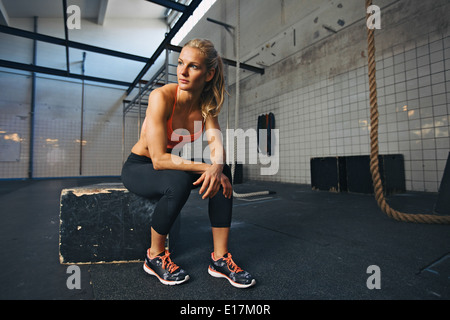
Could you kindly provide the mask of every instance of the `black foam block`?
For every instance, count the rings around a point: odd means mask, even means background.
[[[311,183],[313,189],[333,191],[334,192],[347,192],[373,194],[373,187],[372,178],[370,170],[370,157],[367,155],[355,156],[325,157],[311,159]],[[405,184],[404,161],[403,156],[399,154],[394,154],[390,155],[379,155],[379,171],[383,187],[383,190],[386,195],[390,195],[398,193],[405,192]]]
[[[311,165],[311,184],[313,189],[318,190],[322,190],[336,192],[343,192],[347,191],[346,174],[346,159],[343,157],[322,157],[318,158],[312,158],[310,163]]]
[[[393,154],[391,155],[381,155],[378,157],[379,163],[379,171],[384,193],[386,195],[390,195],[405,192],[405,184],[404,161],[403,156],[399,154]],[[363,155],[361,156],[346,156],[348,192],[372,194],[374,193],[372,178],[370,170],[370,156]]]
[[[438,197],[435,207],[435,211],[440,214],[450,214],[450,153],[449,153],[444,171],[439,190]]]
[[[70,188],[62,190],[60,201],[60,263],[90,263],[140,261],[145,258],[146,251],[151,245],[151,221],[156,202],[138,196],[129,192],[122,184],[100,184],[82,187]],[[172,253],[177,245],[180,226],[178,218],[170,232],[166,245],[167,249]]]

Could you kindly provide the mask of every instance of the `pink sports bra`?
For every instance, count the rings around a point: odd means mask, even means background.
[[[174,132],[172,125],[173,116],[174,114],[177,101],[177,97],[178,87],[177,87],[175,95],[175,100],[171,116],[167,122],[167,136],[168,140],[167,149],[172,149],[180,143],[182,142],[186,143],[187,142],[192,142],[201,137],[204,127],[204,121],[202,121],[202,126],[201,130],[198,131],[193,134],[187,135],[180,135]]]

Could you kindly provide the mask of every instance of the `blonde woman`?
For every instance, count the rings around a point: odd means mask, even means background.
[[[171,260],[169,252],[165,250],[165,238],[187,200],[193,188],[200,187],[199,192],[203,199],[209,199],[209,214],[212,230],[214,250],[211,254],[211,260],[208,271],[211,276],[227,279],[234,287],[245,288],[255,285],[255,279],[247,272],[237,266],[228,250],[228,240],[232,214],[232,189],[230,168],[225,164],[224,149],[222,143],[218,118],[224,99],[224,83],[223,66],[221,58],[209,40],[193,39],[185,45],[179,55],[177,70],[178,84],[168,84],[151,92],[145,118],[142,127],[140,138],[133,148],[122,170],[122,181],[129,191],[146,198],[158,200],[152,219],[151,238],[151,246],[147,251],[144,267],[146,272],[157,277],[163,284],[170,285],[183,283],[189,279],[188,274]],[[201,137],[204,130],[207,137],[211,152],[211,163],[182,160],[173,150],[178,149],[187,142],[191,142]]]

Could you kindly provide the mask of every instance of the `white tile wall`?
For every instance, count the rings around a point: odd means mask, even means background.
[[[377,79],[379,114],[379,146],[380,154],[403,154],[405,159],[406,186],[408,190],[437,192],[440,184],[450,148],[449,128],[450,114],[450,36],[430,36],[424,40],[396,46],[380,54],[377,61]],[[244,170],[247,178],[251,179],[310,184],[310,158],[317,157],[355,155],[370,155],[369,130],[370,126],[367,67],[361,67],[356,69],[304,86],[270,99],[242,106],[240,124],[244,128],[256,128],[257,115],[274,111],[276,118],[276,126],[280,131],[280,171],[274,176],[260,176],[259,165],[247,165]],[[297,83],[305,83],[300,79]]]

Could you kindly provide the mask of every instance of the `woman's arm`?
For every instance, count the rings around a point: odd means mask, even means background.
[[[155,170],[175,170],[190,171],[201,174],[205,172],[211,165],[199,162],[189,161],[173,154],[167,153],[167,143],[168,139],[167,134],[167,120],[171,111],[171,102],[169,90],[164,91],[162,88],[154,90],[150,95],[146,115],[146,130],[145,135],[150,156]]]
[[[226,157],[225,156],[225,151],[223,146],[222,135],[217,117],[208,116],[205,125],[205,132],[210,148],[210,156],[212,164],[193,185],[203,184],[199,191],[200,194],[207,190],[203,196],[203,199],[207,197],[214,197],[222,185],[224,197],[231,198],[232,192],[232,188],[231,183],[227,177],[222,172]]]
[[[207,140],[209,145],[211,162],[215,165],[219,166],[222,168],[226,161],[225,151],[223,146],[223,142],[222,133],[218,122],[218,118],[216,117],[209,116],[205,123],[205,132]]]

